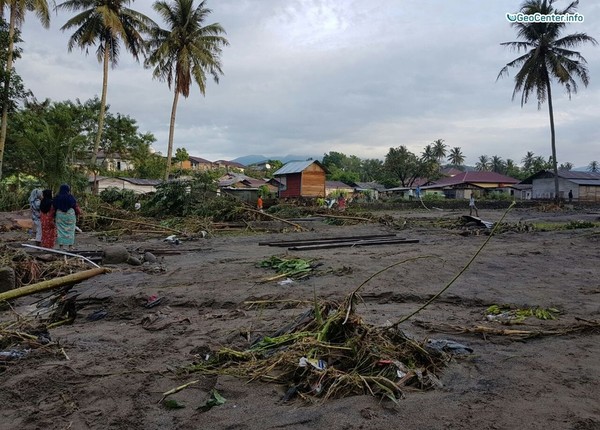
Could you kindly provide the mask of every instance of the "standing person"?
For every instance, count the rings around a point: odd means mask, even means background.
[[[257,201],[257,210],[260,210],[258,211],[263,212],[263,201],[261,196],[259,194]]]
[[[75,232],[77,216],[81,213],[76,200],[71,193],[68,185],[64,184],[61,185],[58,193],[52,202],[56,212],[55,218],[57,231],[57,242],[61,250],[66,245],[70,250],[73,247],[75,238]]]
[[[345,211],[346,205],[346,200],[343,195],[340,195],[337,202],[338,204],[338,210],[341,211]]]
[[[43,197],[40,205],[41,219],[41,228],[42,232],[41,241],[41,246],[45,248],[54,248],[56,239],[55,209],[53,205],[52,191],[49,188],[42,191]]]
[[[475,209],[476,216],[479,217],[478,212],[478,210],[475,204],[474,194],[471,194],[469,202],[470,216],[472,216],[473,209],[474,211]]]
[[[41,242],[42,238],[42,231],[40,215],[40,207],[42,196],[42,189],[35,188],[31,193],[29,198],[29,202],[31,211],[31,215],[33,224],[33,230],[35,233],[35,237],[30,239],[31,241],[35,241],[38,246]]]
[[[569,203],[571,203],[573,198],[573,193],[571,189],[568,194]]]

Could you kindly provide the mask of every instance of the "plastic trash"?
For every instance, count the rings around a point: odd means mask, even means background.
[[[290,278],[286,278],[286,279],[279,281],[278,284],[279,285],[283,286],[290,285],[294,284],[294,280]]]
[[[0,360],[6,360],[4,361],[13,360],[17,360],[25,357],[30,351],[29,349],[23,350],[13,349],[9,349],[11,350],[4,351],[0,351]]]
[[[425,348],[431,350],[439,352],[444,352],[454,354],[469,354],[473,352],[473,349],[469,347],[454,341],[445,339],[429,339],[425,345]]]
[[[308,365],[310,365],[316,369],[319,370],[324,370],[327,368],[327,364],[324,360],[318,359],[309,359],[305,357],[301,357],[299,360],[299,367],[308,367]]]
[[[145,305],[146,308],[150,308],[154,307],[158,305],[162,302],[163,298],[164,297],[158,297],[157,295],[153,295],[149,297],[146,304]]]

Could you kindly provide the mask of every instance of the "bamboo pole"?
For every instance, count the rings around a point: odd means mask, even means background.
[[[318,217],[327,218],[343,219],[352,220],[366,221],[369,222],[373,220],[369,218],[350,216],[333,215],[321,214],[315,214],[314,216]]]
[[[69,275],[48,280],[11,290],[0,294],[0,302],[28,295],[53,289],[78,283],[95,276],[108,272],[109,268],[98,267]]]

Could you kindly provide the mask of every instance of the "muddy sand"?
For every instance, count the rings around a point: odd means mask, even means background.
[[[501,335],[468,334],[442,328],[483,326],[527,330],[551,330],[578,324],[576,318],[600,321],[600,235],[599,228],[525,233],[509,232],[494,236],[478,258],[445,294],[400,327],[416,339],[451,339],[473,348],[473,354],[454,357],[439,375],[443,387],[428,391],[404,389],[405,396],[398,404],[364,395],[307,404],[301,401],[281,402],[286,387],[222,376],[179,375],[172,370],[199,360],[203,352],[223,346],[249,347],[249,339],[274,332],[311,306],[291,306],[276,301],[312,299],[314,290],[320,298],[339,301],[372,274],[398,261],[417,256],[432,256],[386,270],[364,286],[358,312],[369,324],[380,325],[397,321],[423,304],[463,267],[486,239],[485,235],[461,235],[459,230],[440,227],[429,220],[456,219],[465,212],[455,211],[389,212],[396,218],[408,221],[401,232],[379,223],[337,227],[318,220],[302,223],[312,231],[220,235],[169,246],[159,238],[128,237],[118,240],[130,250],[171,248],[182,253],[161,256],[158,263],[148,266],[115,265],[111,273],[95,277],[76,286],[82,306],[74,323],[51,329],[49,335],[63,347],[65,354],[49,355],[34,350],[21,360],[0,364],[0,429],[502,429],[586,430],[600,429],[600,331],[546,336],[523,340]],[[303,251],[257,245],[259,241],[300,239],[387,233],[394,232],[420,243]],[[330,272],[286,285],[257,282],[274,273],[256,266],[262,259],[286,254],[319,261]],[[526,319],[522,325],[508,327],[486,320],[486,308],[492,304],[559,309],[557,320]],[[584,210],[557,214],[515,209],[508,216],[509,221],[599,220],[600,210]],[[170,397],[186,407],[170,411],[160,404],[162,393],[193,380],[200,381]],[[108,245],[95,235],[85,232],[77,236],[77,249],[94,250]],[[214,388],[227,402],[204,413],[198,410]],[[0,232],[1,243],[22,243],[26,238],[25,232]],[[29,295],[11,303],[17,312],[41,297]],[[481,218],[496,222],[503,212],[481,210]],[[151,295],[164,298],[156,307],[144,306]],[[106,312],[104,319],[92,320],[85,318],[100,309]],[[1,310],[0,321],[15,317],[11,311]],[[250,306],[247,301],[274,301],[265,306]]]

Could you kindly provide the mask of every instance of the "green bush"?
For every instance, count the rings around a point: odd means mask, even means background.
[[[138,200],[138,198],[133,190],[120,189],[116,187],[110,187],[100,192],[99,196],[102,201],[106,203],[120,207],[124,209],[130,210],[134,210],[135,204]]]

